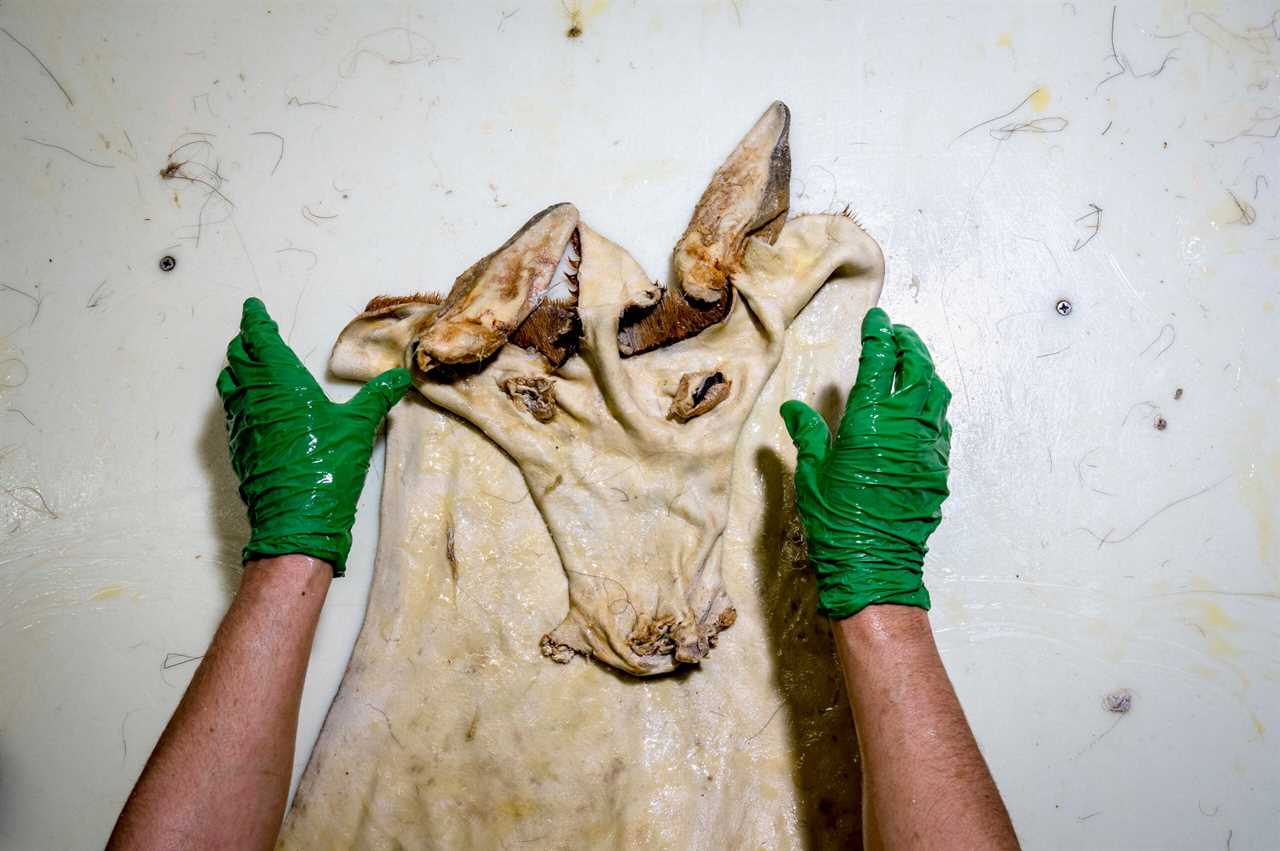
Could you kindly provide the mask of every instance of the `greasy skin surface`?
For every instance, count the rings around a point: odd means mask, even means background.
[[[565,616],[569,587],[559,554],[519,467],[479,429],[410,395],[389,416],[379,547],[366,620],[350,664],[287,818],[281,849],[724,848],[858,848],[860,829],[857,748],[828,627],[813,615],[816,594],[791,503],[792,445],[776,413],[787,398],[811,398],[828,416],[843,406],[839,394],[857,369],[857,325],[880,291],[878,270],[832,278],[787,332],[783,357],[741,432],[732,459],[728,521],[719,546],[724,584],[739,616],[706,663],[687,676],[634,679],[582,658],[560,667],[540,657],[538,640]],[[605,503],[581,522],[613,507]]]

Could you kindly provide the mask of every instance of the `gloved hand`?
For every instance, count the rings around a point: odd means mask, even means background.
[[[227,347],[228,366],[218,375],[217,386],[226,414],[232,465],[240,481],[240,496],[247,505],[252,534],[243,551],[243,560],[300,553],[331,563],[335,576],[343,575],[351,544],[351,529],[370,460],[377,427],[390,408],[403,397],[412,383],[409,371],[393,368],[367,383],[347,404],[332,403],[279,334],[262,301],[251,297],[244,302],[240,332]]]
[[[931,357],[917,334],[905,325],[892,325],[885,311],[873,307],[862,323],[862,347],[857,377],[833,445],[824,419],[801,401],[784,402],[780,413],[798,452],[795,480],[798,509],[807,533],[809,559],[817,574],[820,613],[835,620],[850,617],[870,604],[889,603],[929,608],[930,599],[921,579],[927,539],[941,521],[940,506],[949,493],[947,483],[951,428],[945,417],[951,393],[935,372]]]

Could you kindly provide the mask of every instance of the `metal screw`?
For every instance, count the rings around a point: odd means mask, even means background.
[[[1071,314],[1073,308],[1071,303],[1065,299],[1059,299],[1055,305],[1055,309],[1058,314],[1065,317]]]
[[[162,272],[171,272],[176,266],[177,261],[172,255],[164,255],[159,262],[159,267]]]

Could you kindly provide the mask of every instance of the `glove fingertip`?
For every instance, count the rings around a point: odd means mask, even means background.
[[[248,327],[254,323],[264,318],[269,320],[269,315],[263,301],[256,297],[249,297],[244,300],[242,307],[242,317],[241,326],[242,330]]]
[[[887,313],[881,308],[877,306],[868,310],[862,321],[861,334],[864,341],[868,338],[884,341],[891,341],[893,336],[893,325]]]
[[[797,468],[798,472],[822,461],[828,451],[830,439],[830,432],[825,420],[819,414],[806,404],[797,400],[790,400],[782,405],[781,414],[788,432],[797,451]]]
[[[912,352],[920,355],[931,362],[932,358],[928,350],[920,336],[911,326],[903,324],[896,324],[891,327],[896,346],[899,350]]]
[[[790,437],[795,442],[800,432],[813,418],[818,416],[815,411],[802,401],[792,399],[785,402],[781,405],[779,412]]]
[[[275,343],[284,344],[280,338],[278,325],[270,315],[264,303],[256,297],[249,297],[244,301],[241,326],[241,335],[246,351],[254,350],[258,347]]]
[[[848,408],[852,409],[868,402],[884,398],[891,392],[897,358],[893,327],[886,312],[880,308],[874,307],[868,311],[863,321],[861,331],[861,346],[855,383],[848,400]]]

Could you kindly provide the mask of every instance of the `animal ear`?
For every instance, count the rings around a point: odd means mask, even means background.
[[[867,309],[875,305],[883,285],[885,267],[883,254],[878,244],[848,215],[810,214],[788,220],[772,245],[758,239],[749,243],[743,257],[739,278],[744,281],[751,279],[751,291],[756,299],[773,303],[774,309],[779,310],[784,324],[789,325],[823,286],[837,280],[861,287],[868,298]]]
[[[780,233],[789,209],[790,158],[789,143],[789,109],[781,102],[773,102],[714,174],[673,253],[674,281],[654,310],[633,311],[621,318],[618,337],[622,356],[636,355],[695,335],[726,317],[732,308],[732,279],[742,271],[742,257],[753,238],[771,245]]]
[[[748,240],[755,236],[771,244],[780,232],[789,207],[789,188],[791,167],[789,145],[789,109],[778,100],[768,108],[715,173],[699,201],[687,228],[674,250],[673,263],[676,277],[685,296],[694,301],[709,305],[719,301],[738,268]]]
[[[330,371],[337,377],[364,382],[370,380],[388,369],[406,366],[406,353],[418,324],[439,308],[441,297],[432,293],[402,297],[377,297],[368,304],[365,310],[344,328],[334,346],[329,361]]]
[[[576,287],[578,211],[573,205],[561,202],[538,213],[499,248],[464,271],[436,311],[419,321],[411,343],[414,364],[425,373],[440,365],[475,363],[493,355],[544,301],[562,277],[567,288]]]

